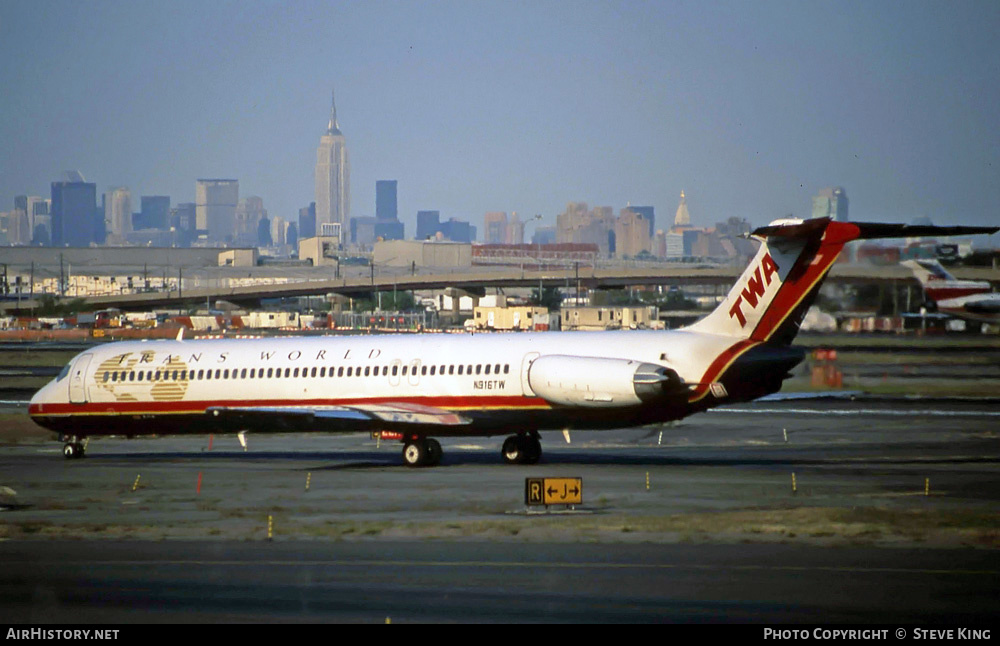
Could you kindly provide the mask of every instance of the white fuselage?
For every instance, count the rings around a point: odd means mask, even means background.
[[[122,342],[96,346],[73,359],[66,376],[45,386],[31,401],[30,412],[41,423],[60,418],[89,416],[111,422],[119,433],[124,419],[136,422],[135,434],[141,434],[143,420],[204,414],[210,408],[220,406],[320,407],[398,402],[485,415],[531,411],[550,411],[562,401],[577,402],[585,409],[615,409],[641,406],[630,381],[624,383],[616,366],[651,364],[671,369],[687,384],[700,384],[710,364],[739,339],[685,331],[612,331],[608,332],[377,335]],[[544,399],[532,387],[532,362],[541,356],[564,356],[572,372],[546,376],[545,391],[566,395]]]

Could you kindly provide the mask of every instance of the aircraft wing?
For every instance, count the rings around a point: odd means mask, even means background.
[[[467,425],[471,423],[470,419],[443,409],[402,402],[384,402],[375,404],[360,404],[345,406],[286,406],[282,407],[264,406],[210,407],[205,411],[222,425],[235,430],[284,431],[366,432],[383,430],[431,432],[435,429]]]

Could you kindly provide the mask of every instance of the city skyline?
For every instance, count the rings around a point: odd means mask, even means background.
[[[10,210],[15,195],[45,195],[64,170],[79,169],[103,194],[118,186],[129,186],[132,195],[170,195],[175,204],[195,201],[192,183],[202,177],[234,177],[275,216],[294,221],[299,208],[314,200],[314,156],[333,84],[337,87],[341,120],[350,124],[351,172],[365,199],[349,215],[375,216],[369,187],[387,176],[399,181],[399,218],[412,233],[420,209],[479,224],[487,211],[544,215],[538,226],[552,226],[571,200],[621,208],[630,203],[654,205],[662,214],[672,213],[684,189],[694,226],[709,226],[734,215],[760,223],[787,215],[809,217],[813,198],[823,187],[844,186],[851,197],[852,219],[906,221],[926,214],[941,224],[987,224],[998,219],[994,187],[1000,182],[997,70],[1000,56],[992,35],[1000,28],[1000,8],[987,2],[882,4],[840,3],[836,7],[798,3],[594,3],[400,3],[395,5],[230,3],[38,3],[0,2],[0,53],[3,57],[0,135],[9,150],[0,160],[0,210]],[[111,74],[120,79],[114,99],[97,90]]]

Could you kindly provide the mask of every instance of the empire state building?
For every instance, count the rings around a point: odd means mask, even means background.
[[[326,133],[321,138],[317,153],[317,161],[315,173],[316,211],[316,230],[318,235],[337,235],[342,244],[350,219],[350,171],[345,138],[339,128],[334,97],[331,109],[331,114]]]

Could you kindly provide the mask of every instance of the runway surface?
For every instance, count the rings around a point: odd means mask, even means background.
[[[500,438],[446,439],[440,468],[403,468],[397,442],[378,444],[367,436],[250,435],[246,453],[232,436],[204,437],[91,441],[85,460],[65,461],[58,442],[0,446],[0,561],[0,620],[12,622],[139,621],[518,621],[978,623],[992,620],[998,588],[997,550],[1000,545],[1000,410],[992,401],[845,399],[765,401],[702,414],[671,426],[573,434],[568,446],[559,433],[543,434],[544,458],[538,466],[501,465]],[[582,477],[584,501],[576,510],[529,510],[524,503],[525,477]]]

